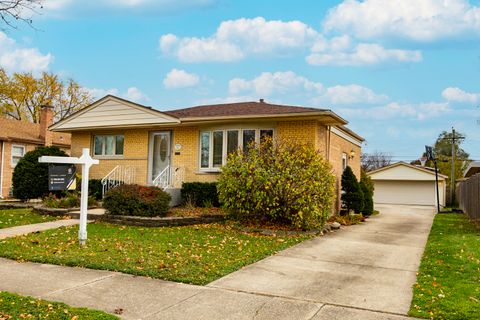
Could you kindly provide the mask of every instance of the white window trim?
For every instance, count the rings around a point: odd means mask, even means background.
[[[344,152],[342,154],[342,170],[345,170],[348,165],[348,154]],[[345,162],[345,166],[344,164]]]
[[[125,138],[124,134],[94,134],[92,140],[93,144],[92,149],[92,156],[93,158],[104,159],[120,159],[124,158],[125,148]],[[105,155],[105,149],[106,145],[104,141],[102,149],[102,154],[100,155],[96,155],[95,152],[95,138],[98,137],[108,137],[106,136],[111,136],[115,137],[114,146],[114,154],[110,155]],[[119,155],[115,154],[116,150],[116,137],[119,136],[123,136],[124,140],[124,147],[123,154]]]
[[[248,128],[250,127],[240,128],[233,127],[231,128],[219,129],[199,130],[199,144],[198,149],[199,153],[198,158],[198,164],[199,172],[204,173],[212,172],[213,173],[217,173],[221,171],[221,166],[225,166],[227,158],[227,153],[228,131],[238,131],[238,148],[243,150],[243,132],[250,130],[255,130],[255,143],[260,143],[260,130],[272,130],[274,139],[275,139],[276,133],[276,129],[271,127],[259,128]],[[213,167],[213,133],[219,131],[223,132],[222,157],[222,165],[219,167]],[[202,147],[201,134],[208,131],[209,135],[209,155],[208,168],[201,166],[201,151]]]
[[[25,147],[24,145],[20,145],[12,144],[11,149],[11,166],[13,169],[16,165],[13,161],[14,157],[18,157],[16,156],[14,156],[13,151],[14,148],[22,148],[22,157],[21,155],[20,159],[24,157],[25,153]]]

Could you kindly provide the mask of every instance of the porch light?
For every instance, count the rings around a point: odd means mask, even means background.
[[[355,156],[356,155],[354,150],[353,149],[350,151],[349,158],[349,159],[353,159]]]

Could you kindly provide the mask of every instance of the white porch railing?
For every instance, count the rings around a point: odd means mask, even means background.
[[[123,184],[130,184],[135,182],[136,175],[136,171],[134,166],[124,166],[118,165],[113,169],[101,180],[102,186],[102,197],[104,197],[106,193],[110,190]]]
[[[168,188],[170,184],[170,166],[168,166],[160,172],[155,178],[152,182],[153,185],[160,188],[164,190]]]

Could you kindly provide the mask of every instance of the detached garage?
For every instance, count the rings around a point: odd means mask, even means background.
[[[431,206],[436,206],[435,172],[423,167],[419,167],[402,162],[399,162],[394,164],[368,173],[374,184],[374,204],[420,205]],[[446,185],[446,180],[447,176],[438,174],[439,184],[439,191],[440,205],[445,207]]]

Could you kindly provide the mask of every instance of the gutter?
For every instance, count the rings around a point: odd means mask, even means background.
[[[4,165],[4,151],[5,141],[2,141],[2,150],[1,154],[2,154],[1,160],[0,175],[0,198],[3,199],[3,175],[4,169],[3,171]]]

